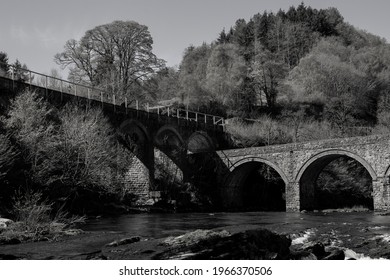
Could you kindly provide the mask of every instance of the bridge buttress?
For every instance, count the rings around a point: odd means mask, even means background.
[[[300,210],[300,187],[299,182],[289,182],[286,186],[286,212],[299,212]]]
[[[386,211],[390,209],[390,186],[389,177],[384,177],[386,178],[377,178],[377,180],[373,180],[372,182],[373,190],[373,194],[372,194],[374,202],[374,210],[377,211],[382,211],[386,210]]]

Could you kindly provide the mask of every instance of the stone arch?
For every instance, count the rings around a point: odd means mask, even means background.
[[[184,180],[184,176],[182,168],[165,153],[158,148],[154,148],[155,168],[155,172],[154,176],[155,180],[159,182],[159,191],[169,192],[169,187],[177,184],[181,184]]]
[[[157,131],[154,141],[156,145],[156,146],[164,148],[183,148],[183,146],[185,150],[185,142],[178,131],[173,127],[169,125],[166,125],[162,127]]]
[[[202,131],[197,131],[193,133],[192,133],[187,142],[188,152],[192,153],[196,153],[209,152],[215,151],[215,146],[214,142],[206,132]]]
[[[259,162],[269,166],[273,168],[280,176],[283,180],[286,185],[288,184],[288,179],[284,172],[274,163],[266,159],[265,159],[258,157],[252,157],[248,156],[234,163],[229,169],[232,172],[237,168],[245,163],[250,162]]]
[[[315,183],[323,169],[330,163],[338,158],[342,157],[346,157],[351,158],[355,160],[361,164],[367,171],[371,177],[373,181],[376,181],[378,177],[375,171],[369,163],[365,159],[358,155],[352,152],[344,150],[338,149],[333,149],[324,151],[314,155],[301,166],[295,178],[295,182],[299,182],[300,204],[300,210],[312,210],[316,207],[315,194]]]
[[[162,152],[166,155],[178,166],[179,166],[183,173],[186,173],[186,162],[185,158],[186,152],[186,144],[182,137],[179,133],[176,128],[169,125],[165,125],[158,130],[155,136],[154,142],[156,147]]]
[[[153,151],[151,148],[151,138],[149,133],[147,129],[143,124],[138,121],[134,120],[125,120],[120,126],[119,130],[122,137],[122,140],[125,146],[134,154],[147,166],[153,166]]]
[[[284,211],[286,207],[285,194],[288,183],[288,179],[284,172],[274,163],[266,159],[258,157],[246,157],[234,163],[230,168],[230,173],[225,180],[223,192],[223,196],[226,201],[225,206],[232,209],[257,210],[266,211],[270,210],[275,211]],[[268,179],[264,171],[267,170],[269,176]]]
[[[151,137],[146,127],[138,121],[129,119],[125,121],[120,125],[119,130],[122,144],[135,156],[127,170],[125,178],[128,192],[136,196],[140,201],[145,200],[149,197],[149,192],[153,186],[154,176],[154,161],[153,148],[151,148]]]

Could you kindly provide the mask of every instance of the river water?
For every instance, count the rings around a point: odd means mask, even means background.
[[[223,228],[235,231],[246,228],[266,228],[280,234],[286,234],[290,236],[294,247],[312,241],[318,241],[323,243],[327,246],[333,246],[350,249],[357,253],[356,258],[390,258],[390,216],[386,216],[373,212],[363,212],[345,213],[333,212],[327,213],[321,212],[313,213],[253,212],[243,212],[241,213],[190,213],[160,214],[132,214],[111,218],[91,219],[83,226],[83,230],[94,231],[126,232],[131,236],[135,235],[147,238],[159,238],[180,235],[198,229],[210,229]]]

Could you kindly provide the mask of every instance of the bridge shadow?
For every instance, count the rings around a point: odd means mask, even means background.
[[[206,153],[199,153],[190,155],[189,161],[193,167],[192,171],[191,182],[193,182],[201,193],[210,198],[210,203],[217,209],[221,211],[286,211],[285,190],[286,186],[283,180],[273,168],[260,162],[249,162],[232,171],[229,168],[226,164],[216,152],[208,152]]]

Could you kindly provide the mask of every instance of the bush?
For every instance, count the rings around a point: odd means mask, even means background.
[[[20,148],[22,157],[27,166],[26,173],[32,186],[45,187],[45,195],[49,195],[54,199],[70,200],[78,196],[78,192],[111,196],[122,192],[124,177],[132,158],[117,142],[115,132],[101,110],[92,108],[84,109],[69,105],[59,111],[53,107],[35,93],[26,91],[18,95],[13,102],[5,122],[6,127],[17,144]]]
[[[226,127],[227,132],[231,135],[234,144],[239,147],[243,147],[260,146],[278,144],[287,143],[292,142],[292,137],[289,133],[287,128],[281,123],[275,120],[268,116],[264,116],[253,122],[245,122],[238,119],[234,119],[230,120]]]
[[[7,136],[0,134],[0,183],[3,180],[11,168],[14,164],[18,154],[17,150],[13,147]]]
[[[53,213],[53,203],[49,203],[46,199],[45,201],[41,192],[34,192],[30,190],[23,192],[18,192],[14,198],[13,205],[13,213],[15,221],[0,234],[0,242],[6,242],[13,239],[16,239],[21,241],[32,240],[36,241],[38,240],[54,238],[59,235],[66,234],[66,230],[69,229],[78,223],[82,223],[85,221],[85,217],[80,217],[76,216],[68,217],[69,215],[60,208],[56,213]]]

